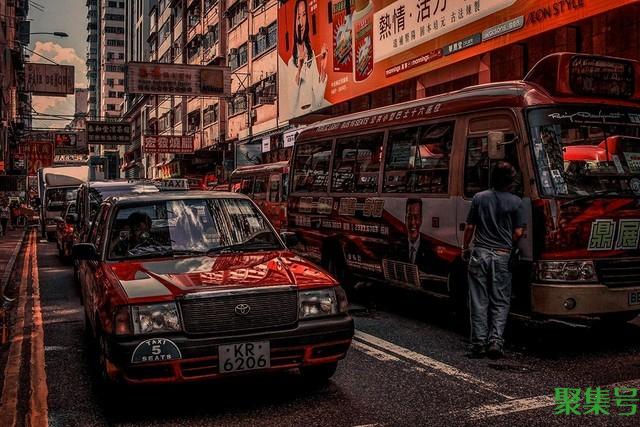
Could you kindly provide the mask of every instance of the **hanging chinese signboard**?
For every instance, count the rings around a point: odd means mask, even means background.
[[[278,88],[279,120],[287,121],[422,75],[435,69],[442,68],[566,25],[636,2],[636,0],[361,0],[308,0],[304,1],[280,1],[278,12]],[[300,25],[299,16],[307,16]]]
[[[231,95],[231,76],[229,67],[221,66],[207,66],[155,63],[129,62],[127,66],[126,75],[126,89],[127,93],[158,95],[191,96],[212,96],[225,97]]]
[[[52,166],[54,161],[54,146],[52,142],[46,141],[31,141],[27,143],[20,145],[18,152],[19,156],[24,155],[26,158],[27,174],[32,176],[37,174],[38,169]]]
[[[55,96],[63,96],[70,95],[75,93],[75,85],[74,81],[75,75],[74,67],[67,65],[59,65],[35,63],[25,63],[24,91],[32,93],[32,95]]]
[[[87,144],[104,145],[129,145],[131,141],[131,126],[129,123],[121,122],[89,121],[86,125],[86,136]]]
[[[160,153],[183,154],[194,153],[194,138],[191,136],[183,136],[178,135],[174,136],[144,136],[143,148],[145,153]]]

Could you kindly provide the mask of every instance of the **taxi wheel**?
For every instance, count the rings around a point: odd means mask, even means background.
[[[107,364],[108,363],[107,354],[107,342],[104,334],[100,329],[96,333],[96,337],[95,341],[96,349],[98,376],[101,387],[108,389],[109,391],[113,388],[115,388],[116,382],[109,376]]]
[[[323,383],[327,381],[335,374],[337,367],[337,361],[332,363],[324,364],[323,365],[309,366],[300,368],[300,371],[304,380],[310,383]]]
[[[602,323],[606,326],[619,326],[633,320],[638,316],[639,312],[631,312],[629,313],[614,313],[600,316]]]

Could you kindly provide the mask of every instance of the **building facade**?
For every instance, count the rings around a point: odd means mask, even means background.
[[[0,91],[2,95],[0,99],[0,175],[24,173],[14,162],[14,156],[24,131],[31,127],[31,95],[19,91],[24,69],[25,58],[23,46],[29,45],[29,22],[27,18],[30,3],[26,0],[0,0]]]

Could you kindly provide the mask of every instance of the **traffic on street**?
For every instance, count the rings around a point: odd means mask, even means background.
[[[614,405],[613,392],[614,387],[640,387],[640,365],[638,361],[640,323],[632,322],[614,330],[600,324],[576,325],[557,322],[545,324],[511,318],[508,336],[507,358],[496,361],[467,359],[466,338],[457,331],[446,308],[440,302],[402,292],[389,293],[371,289],[359,291],[351,299],[350,312],[356,325],[353,343],[329,383],[310,383],[296,371],[226,377],[202,383],[123,387],[113,393],[101,385],[98,363],[85,330],[81,292],[74,283],[72,269],[59,258],[54,244],[41,242],[36,233],[30,232],[16,268],[24,292],[16,310],[22,314],[21,351],[10,353],[4,372],[21,372],[4,378],[2,405],[2,425],[26,425],[28,416],[32,425],[43,425],[45,418],[51,426],[153,425],[338,425],[343,426],[460,425],[635,425],[634,417],[619,416],[630,409]],[[595,385],[612,391],[609,415],[575,417],[556,415],[555,389],[561,387],[586,389]]]

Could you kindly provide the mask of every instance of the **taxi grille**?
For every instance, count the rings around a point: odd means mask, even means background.
[[[185,332],[196,334],[202,333],[227,334],[248,331],[283,329],[296,325],[298,317],[298,300],[296,291],[287,290],[283,291],[260,293],[243,293],[181,300],[181,306]],[[247,304],[250,308],[248,313],[244,315],[236,314],[236,306]]]
[[[637,286],[640,286],[640,258],[633,258],[631,259],[607,260],[602,260],[596,261],[596,269],[601,282],[608,287],[617,288]]]

